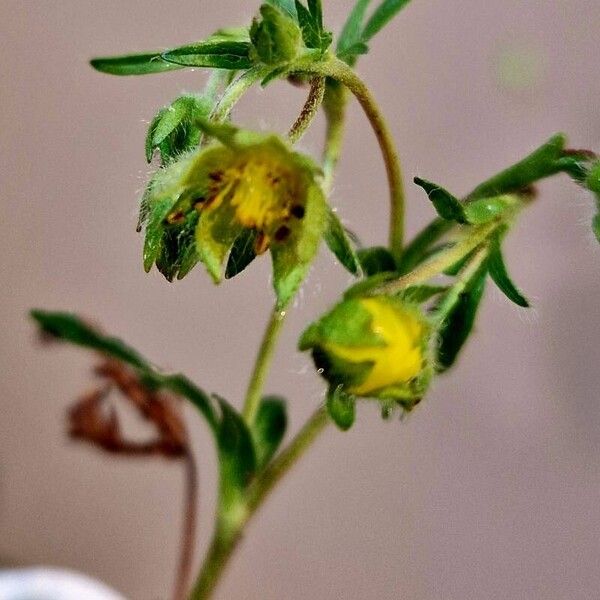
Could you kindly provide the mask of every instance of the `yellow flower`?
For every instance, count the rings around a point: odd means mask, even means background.
[[[429,356],[430,327],[425,317],[419,309],[396,297],[374,296],[375,297],[345,299],[305,331],[300,340],[300,350],[311,350],[316,366],[333,387],[341,387],[346,394],[397,401],[409,410],[421,398],[428,384],[431,370]]]
[[[346,387],[348,392],[361,396],[365,396],[378,390],[394,385],[406,383],[419,375],[423,369],[424,361],[422,342],[426,329],[423,319],[418,319],[414,310],[407,310],[379,299],[360,299],[360,305],[369,312],[372,318],[371,331],[386,343],[382,346],[344,346],[340,344],[325,344],[327,350],[352,363],[362,363],[369,362],[373,365],[366,378],[361,384]]]

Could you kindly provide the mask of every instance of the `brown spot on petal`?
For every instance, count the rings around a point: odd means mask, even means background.
[[[254,250],[257,255],[261,255],[268,249],[270,241],[269,237],[262,231],[259,231],[256,238],[254,246]]]
[[[305,214],[305,210],[304,206],[298,204],[291,206],[291,214],[298,219],[302,219],[303,218]]]
[[[274,238],[277,242],[282,242],[286,240],[289,236],[291,232],[290,228],[284,225],[282,225],[277,229],[275,233]]]

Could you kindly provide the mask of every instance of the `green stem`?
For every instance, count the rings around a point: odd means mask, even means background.
[[[325,405],[317,409],[299,432],[289,444],[276,458],[257,478],[251,485],[248,492],[249,517],[257,510],[271,490],[290,469],[305,453],[330,421]]]
[[[245,526],[262,504],[268,494],[280,480],[305,453],[330,421],[325,407],[321,406],[314,413],[284,451],[280,453],[266,470],[257,477],[248,490],[247,497],[247,512],[234,531],[221,527],[217,527],[209,549],[201,572],[194,588],[190,596],[190,600],[207,600],[214,590],[222,573],[233,553],[241,537],[241,532]]]
[[[390,281],[370,290],[369,295],[388,294],[394,294],[401,291],[407,287],[425,282],[438,275],[458,262],[485,241],[503,223],[497,220],[475,227],[469,227],[465,236],[450,248],[442,252],[416,267],[413,271],[397,279]]]
[[[216,122],[223,122],[228,118],[232,109],[253,84],[262,79],[270,72],[271,67],[263,66],[259,65],[244,72],[227,87],[221,98],[210,116],[210,120]]]
[[[328,61],[298,65],[297,71],[301,72],[325,75],[341,83],[349,89],[358,100],[370,123],[378,141],[383,156],[390,192],[390,200],[391,206],[389,238],[390,249],[398,263],[402,254],[403,245],[405,200],[400,163],[390,131],[384,119],[374,98],[366,85],[346,63],[334,57]]]
[[[262,390],[265,382],[278,337],[285,319],[286,314],[286,310],[279,310],[276,308],[272,312],[264,334],[261,343],[247,390],[243,411],[243,415],[247,423],[250,424],[254,421],[260,402]]]
[[[332,188],[334,173],[340,157],[344,134],[347,99],[347,89],[335,80],[329,79],[326,84],[326,88],[323,106],[326,117],[326,128],[325,145],[322,159],[324,176],[323,183],[323,189],[327,195]]]
[[[289,131],[288,136],[291,143],[294,144],[300,140],[310,125],[323,101],[325,90],[325,77],[314,77],[311,82],[309,95],[299,115]]]

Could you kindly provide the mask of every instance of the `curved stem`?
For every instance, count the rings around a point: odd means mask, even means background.
[[[173,596],[174,600],[184,600],[187,596],[192,565],[193,563],[194,545],[196,536],[197,516],[198,490],[198,474],[196,462],[191,450],[188,449],[184,457],[186,474],[185,507],[180,559],[178,569],[175,588]]]
[[[321,104],[322,104],[325,91],[325,78],[317,76],[313,78],[310,85],[310,89],[308,97],[298,117],[288,132],[288,138],[293,145],[300,140],[310,125],[316,115]]]
[[[286,311],[275,308],[272,312],[264,334],[261,343],[247,390],[243,411],[243,416],[247,423],[252,423],[255,417],[260,404],[261,394],[268,372],[270,364],[281,328],[285,319]]]
[[[298,65],[296,71],[301,72],[325,75],[340,82],[349,89],[358,100],[370,122],[379,144],[383,156],[390,192],[390,201],[391,205],[389,237],[390,249],[398,263],[402,254],[404,230],[404,218],[405,202],[401,169],[398,155],[395,148],[391,134],[374,98],[365,84],[357,75],[352,68],[342,61],[334,57],[328,61]]]

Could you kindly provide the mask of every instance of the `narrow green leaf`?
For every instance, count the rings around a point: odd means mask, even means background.
[[[214,39],[210,38],[204,41],[183,46],[164,52],[161,56],[164,60],[177,65],[192,67],[219,68],[240,70],[249,68],[253,65],[250,55],[251,43],[247,41],[240,41],[218,38]]]
[[[517,163],[495,175],[478,186],[468,195],[467,200],[471,201],[479,198],[492,197],[514,192],[518,192],[539,180],[555,174],[561,171],[571,169],[573,165],[572,157],[565,157],[564,153],[566,140],[564,135],[557,134],[533,152]]]
[[[221,408],[221,418],[217,441],[218,445],[222,498],[225,508],[238,502],[256,470],[256,460],[254,447],[251,435],[242,417],[228,402],[221,398],[215,397]]]
[[[167,109],[165,108],[161,108],[151,122],[149,126],[145,140],[145,153],[147,162],[150,163],[152,160],[154,153],[155,146],[153,142],[154,134],[158,125],[159,124]]]
[[[93,350],[131,365],[146,383],[156,388],[165,388],[191,401],[203,414],[212,430],[216,428],[217,422],[214,409],[207,395],[184,375],[180,374],[167,374],[157,371],[150,362],[134,349],[115,337],[105,335],[86,323],[76,315],[64,312],[52,312],[35,309],[31,311],[31,315],[43,331],[61,340]]]
[[[443,188],[433,183],[415,176],[414,183],[418,185],[424,189],[435,208],[439,216],[446,220],[453,221],[464,224],[467,222],[463,207],[459,200]]]
[[[329,248],[347,270],[355,276],[359,274],[361,269],[359,260],[342,224],[333,210],[328,207],[328,221],[324,236],[325,241]]]
[[[143,263],[145,272],[149,272],[156,260],[163,250],[163,246],[164,220],[174,203],[173,199],[167,198],[147,207],[147,224],[145,234],[143,253]]]
[[[341,386],[337,386],[329,389],[326,400],[326,408],[331,418],[341,431],[346,431],[351,428],[355,420],[356,406],[356,401],[355,397],[344,392]]]
[[[503,293],[513,302],[519,306],[526,308],[530,306],[527,300],[516,287],[510,278],[507,271],[502,254],[500,244],[500,237],[495,235],[490,244],[490,249],[488,261],[489,273],[492,279]]]
[[[477,313],[484,291],[487,272],[487,266],[483,265],[481,269],[471,279],[465,289],[459,296],[455,304],[444,320],[438,332],[439,343],[437,357],[437,367],[439,371],[444,371],[452,366],[464,344],[472,331]]]
[[[419,232],[406,247],[403,252],[398,270],[402,274],[408,273],[416,266],[422,262],[430,253],[431,247],[439,241],[452,227],[453,223],[440,218],[436,218]]]
[[[310,13],[313,19],[319,30],[323,30],[323,18],[322,5],[321,0],[307,0],[307,5]]]
[[[251,428],[251,432],[254,442],[257,466],[259,470],[263,468],[267,465],[277,450],[285,434],[287,423],[286,403],[284,399],[276,396],[270,396],[262,399],[254,422]]]
[[[371,0],[357,0],[344,25],[340,34],[337,44],[337,50],[338,54],[350,53],[350,49],[360,43],[364,44],[362,37],[363,24],[367,8]]]
[[[319,8],[315,2],[309,1],[309,8],[312,8],[312,12],[302,4],[299,0],[295,0],[295,5],[299,24],[301,29],[304,42],[307,48],[312,48],[324,51],[328,48],[332,40],[332,34],[323,30],[322,21],[318,15]]]
[[[354,65],[358,56],[366,54],[369,52],[369,47],[365,43],[361,42],[357,42],[349,47],[343,51],[338,52],[338,57],[343,60],[352,67]]]
[[[394,272],[396,271],[396,266],[394,258],[388,249],[382,246],[359,249],[357,253],[360,263],[364,272],[368,277],[379,273]]]
[[[364,41],[368,41],[375,35],[391,20],[396,16],[396,14],[408,4],[410,0],[384,0],[375,10],[365,25],[362,36]]]
[[[241,272],[256,258],[255,247],[257,236],[256,230],[251,229],[243,229],[236,239],[230,252],[225,273],[225,278],[229,279],[235,276]]]
[[[134,349],[127,345],[120,339],[102,334],[73,314],[64,312],[51,312],[35,309],[30,312],[31,317],[35,320],[43,331],[57,338],[77,345],[95,350],[139,368],[146,369],[150,368],[146,360]]]
[[[122,76],[151,74],[175,70],[183,68],[182,65],[175,64],[167,62],[161,57],[161,51],[144,53],[106,57],[93,58],[90,62],[91,66],[95,69],[104,73]]]

